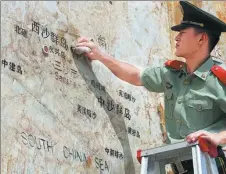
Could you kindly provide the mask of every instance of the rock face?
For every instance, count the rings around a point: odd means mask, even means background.
[[[142,87],[133,86],[116,78],[104,65],[97,61],[89,62],[85,57],[72,55],[69,45],[81,35],[91,38],[106,52],[121,60],[142,68],[161,65],[168,59],[174,59],[174,33],[170,30],[170,26],[180,22],[181,15],[178,6],[178,2],[160,2],[106,1],[74,2],[54,1],[26,2],[6,1],[1,3],[2,16],[1,21],[1,62],[1,143],[1,173],[68,173],[85,174],[104,173],[119,174],[123,173],[130,174],[139,173],[140,165],[136,158],[136,150],[154,147],[164,144],[165,131],[164,126],[162,94],[150,93]],[[226,2],[210,2],[206,1],[195,3],[200,7],[216,15],[226,22]],[[226,61],[226,38],[224,33],[220,42],[212,53]]]

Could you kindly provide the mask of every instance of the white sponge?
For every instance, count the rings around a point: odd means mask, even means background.
[[[71,50],[76,54],[80,55],[81,54],[90,52],[92,50],[88,47],[84,46],[76,46],[76,44],[74,41],[71,45]]]

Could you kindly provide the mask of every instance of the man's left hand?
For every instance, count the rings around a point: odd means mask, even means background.
[[[197,141],[199,136],[200,137],[201,137],[206,140],[210,143],[216,146],[220,145],[219,144],[219,139],[217,134],[208,132],[203,130],[201,130],[190,134],[186,137],[186,141],[189,143],[193,143]]]

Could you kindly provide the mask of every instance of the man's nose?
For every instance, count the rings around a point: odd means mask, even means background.
[[[179,41],[180,39],[179,34],[175,37],[175,41]]]

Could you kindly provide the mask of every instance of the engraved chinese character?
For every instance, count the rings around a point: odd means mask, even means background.
[[[138,130],[137,133],[137,137],[140,138],[140,134]]]
[[[59,54],[57,55],[60,56],[60,53],[58,48],[55,48],[55,54]]]
[[[117,104],[116,107],[116,113],[119,114],[123,114],[123,107],[121,105]]]
[[[91,80],[91,84],[95,89],[95,81],[93,80]]]
[[[123,154],[121,153],[119,153],[119,159],[123,159]]]
[[[26,39],[27,35],[27,30],[23,29],[22,32],[22,34]]]
[[[131,134],[132,132],[132,128],[130,127],[128,127],[128,133]]]
[[[132,135],[135,136],[136,136],[136,130],[132,129]]]
[[[26,30],[22,28],[17,25],[15,27],[15,31],[19,34],[24,35],[22,36],[27,37],[27,31]]]
[[[132,100],[134,103],[136,99],[133,97],[132,96]]]
[[[82,107],[82,114],[85,115],[86,115],[86,110],[88,110],[84,107]]]
[[[27,35],[27,30],[23,29],[22,30],[22,34],[26,39]]]
[[[50,33],[47,28],[48,27],[43,27],[42,30],[41,34],[43,38],[48,38],[50,34]]]
[[[114,109],[114,105],[112,99],[110,102],[108,99],[107,104],[107,108],[110,112],[111,111]]]
[[[106,86],[101,85],[101,90],[105,92],[106,92],[105,87]]]
[[[128,97],[128,95],[125,91],[124,96],[124,98],[127,99]]]
[[[119,156],[119,152],[117,151],[115,151],[115,157],[118,158]]]
[[[94,111],[93,114],[92,118],[95,119],[97,115],[96,114]]]
[[[12,62],[9,63],[9,68],[11,71],[15,71],[15,64]]]
[[[54,49],[51,45],[49,48],[50,53],[54,53]]]
[[[2,63],[5,69],[5,66],[9,65],[8,64],[8,62],[4,59],[3,58]]]
[[[20,27],[17,25],[15,25],[15,29],[16,33],[20,34]]]
[[[105,38],[103,36],[99,35],[98,40],[98,42],[100,46],[105,48],[106,50],[106,46],[107,46]]]
[[[96,82],[96,88],[100,90],[100,83]]]
[[[125,117],[129,119],[130,121],[131,117],[130,112],[128,108],[125,108]]]
[[[109,153],[109,149],[107,148],[105,148],[105,152],[108,154]]]
[[[123,97],[123,91],[121,90],[119,90],[119,96]]]
[[[21,66],[19,64],[17,67],[17,73],[23,74],[22,73]]]
[[[66,42],[66,39],[62,37],[61,40],[60,45],[61,43],[61,46],[67,50],[68,48],[68,46]]]
[[[58,43],[58,39],[59,39],[57,34],[56,34],[52,32],[51,33],[51,41],[57,45]]]
[[[40,24],[37,22],[33,21],[32,26],[32,31],[33,31],[39,34],[40,28]]]
[[[131,95],[129,93],[128,96],[129,101],[131,101]]]
[[[66,57],[65,52],[61,51],[61,56],[64,60]]]
[[[98,101],[100,104],[102,108],[105,104],[105,101],[103,100],[101,96],[99,98],[98,96]]]
[[[60,62],[56,60],[55,61],[54,68],[59,71],[63,71],[62,70],[61,62]]]
[[[77,107],[77,112],[81,113],[81,105],[78,104]]]
[[[114,156],[114,150],[112,149],[110,149],[110,156]]]
[[[87,114],[91,119],[92,114],[91,116],[91,110],[89,109],[87,109]]]
[[[77,71],[72,69],[71,68],[71,73],[74,75],[78,74],[77,73]]]

